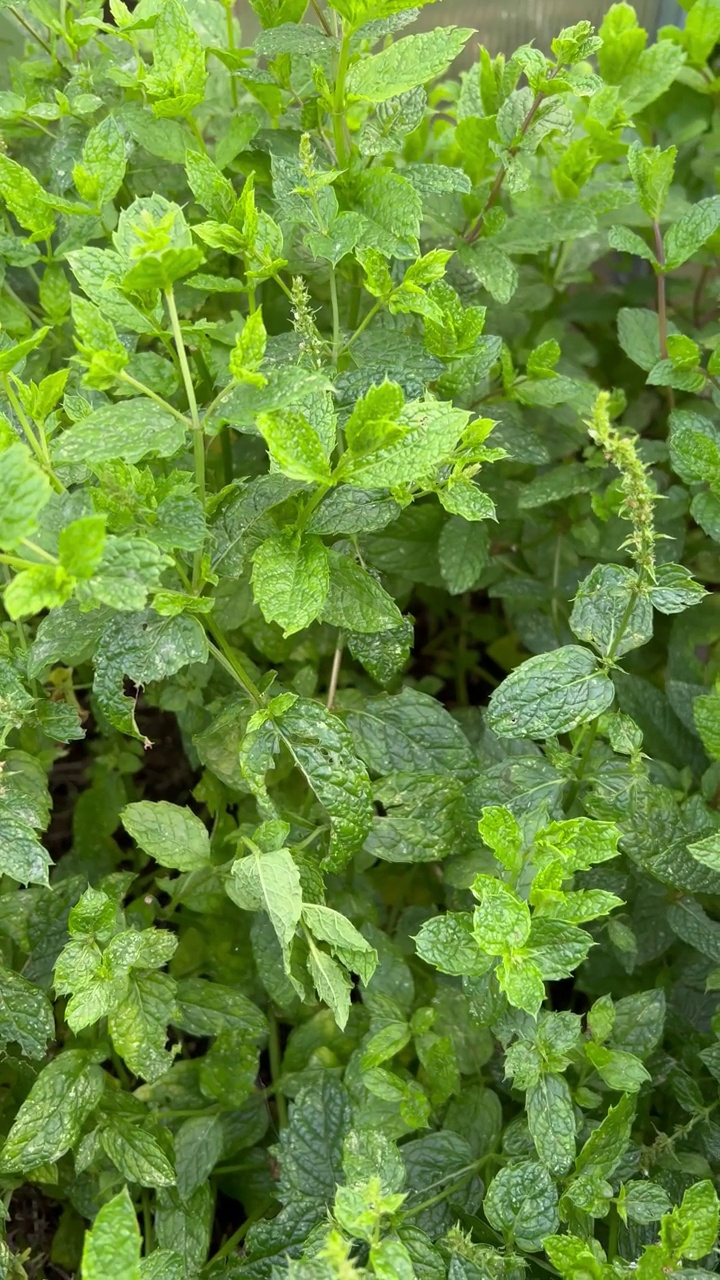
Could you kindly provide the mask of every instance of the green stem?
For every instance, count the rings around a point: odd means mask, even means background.
[[[229,381],[218,393],[204,411],[201,421],[202,426],[209,417],[223,400],[227,396],[233,391],[238,384],[233,381]]]
[[[234,23],[233,16],[233,5],[232,0],[225,0],[226,6],[227,41],[228,51],[235,51]],[[238,93],[234,73],[230,69],[231,98],[233,109],[236,110],[238,106]]]
[[[344,635],[339,631],[334,653],[326,704],[328,712],[332,710],[337,691],[341,667],[344,644]]]
[[[228,1257],[243,1240],[250,1228],[264,1217],[272,1205],[273,1201],[269,1200],[259,1208],[250,1213],[240,1227],[235,1231],[210,1260],[213,1263]]]
[[[657,273],[657,298],[658,332],[660,354],[662,359],[668,359],[667,342],[667,311],[665,261],[662,233],[659,222],[653,221],[653,231],[656,257],[660,268]]]
[[[330,271],[330,292],[332,311],[333,330],[332,345],[332,359],[333,363],[337,368],[341,347],[341,341],[340,318],[337,285],[337,281],[335,268],[331,266]]]
[[[32,561],[6,553],[0,553],[0,564],[7,565],[17,570],[34,569],[38,567],[36,561]]]
[[[343,169],[347,166],[348,152],[346,134],[345,107],[345,83],[348,69],[350,54],[350,31],[343,23],[343,32],[338,60],[333,101],[333,112],[332,116],[334,145],[338,167]]]
[[[332,37],[332,32],[328,23],[319,5],[318,0],[312,0],[312,7],[327,37]]]
[[[8,11],[24,29],[40,46],[52,59],[54,57],[53,50],[25,19],[19,11],[15,7],[10,5]]]
[[[35,325],[39,327],[42,325],[43,321],[41,314],[28,303],[23,300],[9,284],[6,279],[3,283],[3,289],[14,302],[26,312]],[[29,123],[33,128],[37,127],[37,122],[29,119]],[[52,137],[50,130],[42,129],[48,136]]]
[[[224,427],[220,434],[223,469],[223,480],[225,485],[231,484],[234,477],[234,470],[232,450],[232,443],[228,428]]]
[[[279,1085],[281,1073],[281,1053],[279,1033],[279,1024],[274,1012],[269,1013],[269,1052],[271,1079],[275,1092],[278,1127],[283,1128],[287,1126],[288,1118],[286,1099]]]
[[[50,463],[46,439],[43,431],[39,427],[40,435],[37,437],[12,386],[8,375],[4,374],[1,378],[2,386],[6,396],[26,435],[28,442],[38,461],[48,476],[57,493],[65,493],[65,487],[55,474]]]
[[[475,221],[465,233],[464,238],[467,243],[474,243],[480,235],[485,215],[494,205],[499,197],[506,175],[506,169],[503,164],[498,171],[485,204]],[[524,138],[546,96],[546,90],[540,90],[536,95],[520,127],[520,140]],[[513,158],[519,152],[520,143],[508,150],[509,157]],[[548,75],[548,81],[552,80],[560,70],[560,66],[556,66]]]
[[[244,689],[255,703],[257,707],[261,707],[263,703],[262,694],[244,668],[241,661],[230,645],[223,631],[209,615],[205,615],[204,620],[205,626],[215,640],[215,645],[211,645],[216,657]]]
[[[137,390],[145,396],[161,406],[178,420],[188,429],[192,429],[193,425],[188,417],[149,387],[129,374],[124,369],[116,374],[117,379]]]
[[[173,334],[189,408],[193,431],[193,446],[195,477],[198,494],[204,508],[206,499],[205,464],[205,447],[203,430],[199,415],[194,387],[182,333],[173,290],[171,286],[164,291]],[[201,584],[203,551],[201,547],[194,555],[193,568],[193,587],[196,591]]]
[[[320,504],[327,493],[330,487],[329,485],[319,485],[314,492],[300,514],[299,519],[299,526],[302,531],[306,527],[311,516]]]
[[[612,1264],[618,1253],[619,1215],[615,1204],[612,1204],[609,1211],[609,1217],[608,1222],[609,1228],[607,1261]]]
[[[498,1158],[497,1153],[491,1151],[458,1171],[458,1175],[450,1184],[437,1194],[403,1212],[403,1216],[407,1218],[416,1215],[442,1201],[459,1189],[485,1164],[494,1158]]]
[[[343,350],[347,351],[368,326],[383,306],[383,300],[377,300],[358,327],[348,340]]]
[[[143,1221],[144,1251],[145,1256],[151,1255],[155,1247],[155,1243],[153,1219],[150,1193],[147,1188],[143,1188],[141,1194],[141,1200]]]
[[[30,539],[22,539],[22,545],[27,548],[40,558],[50,563],[54,566],[58,566],[58,560],[50,553]]]

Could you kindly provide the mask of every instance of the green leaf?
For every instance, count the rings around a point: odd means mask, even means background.
[[[349,556],[328,551],[329,589],[322,610],[323,620],[341,629],[362,634],[371,634],[385,631],[402,626],[402,614],[392,598],[374,577]]]
[[[252,585],[255,598],[268,622],[276,622],[282,627],[285,637],[302,630],[321,615],[328,595],[330,581],[328,554],[322,541],[315,534],[303,535],[292,529],[286,529],[262,542],[253,557]]]
[[[302,912],[302,895],[299,869],[287,848],[271,852],[261,852],[257,849],[233,862],[231,875],[226,884],[227,891],[232,900],[244,910],[264,910],[269,917],[286,958],[286,967],[289,967],[289,950]]]
[[[595,718],[610,706],[614,697],[614,688],[607,676],[598,671],[596,660],[589,650],[571,644],[549,653],[530,658],[514,671],[491,696],[488,717],[489,727],[501,737],[544,739],[570,730]]]
[[[387,686],[398,672],[402,670],[409,658],[413,639],[413,626],[409,619],[404,619],[399,627],[386,631],[370,634],[349,633],[346,637],[349,651],[375,681],[382,686]]]
[[[491,1183],[484,1200],[484,1212],[491,1226],[514,1242],[519,1248],[532,1252],[541,1250],[543,1238],[556,1230],[558,1224],[557,1193],[550,1174],[541,1164],[527,1160],[511,1164],[500,1170]]]
[[[324,535],[352,534],[383,529],[400,514],[401,509],[394,499],[380,491],[366,491],[351,485],[341,485],[331,491],[313,513],[307,526],[309,532]]]
[[[6,1173],[26,1172],[57,1160],[77,1143],[85,1122],[96,1108],[104,1088],[103,1074],[84,1050],[67,1049],[43,1067],[16,1116],[0,1153],[0,1169]]]
[[[178,1192],[185,1201],[206,1181],[221,1156],[223,1148],[223,1127],[219,1115],[190,1117],[182,1123],[175,1136],[175,1157]]]
[[[712,694],[697,697],[693,704],[693,719],[705,749],[710,757],[715,760],[720,759],[720,694]],[[692,847],[693,856],[697,856],[694,851],[695,846]]]
[[[471,589],[487,564],[490,550],[488,533],[485,527],[470,523],[461,516],[452,516],[443,527],[439,544],[439,557],[442,576],[451,595],[457,595]]]
[[[638,308],[624,308],[618,311],[617,322],[619,343],[626,355],[648,373],[656,364],[660,358],[660,348],[657,316],[655,312]]]
[[[603,43],[598,53],[598,62],[601,74],[608,84],[621,84],[633,69],[645,47],[647,40],[647,33],[638,23],[637,16],[633,8],[627,2],[612,5],[604,17],[599,32]]]
[[[31,457],[27,447],[19,442],[2,451],[0,470],[0,548],[10,551],[36,531],[39,515],[49,500],[51,489],[50,482]]]
[[[608,235],[608,240],[611,247],[620,252],[624,252],[649,262],[655,266],[657,265],[657,259],[654,252],[640,235],[623,226],[615,226],[610,228]]]
[[[259,308],[248,316],[241,332],[238,336],[230,356],[229,370],[232,377],[238,381],[261,387],[268,383],[264,375],[257,372],[264,358],[267,342],[267,334]]]
[[[437,700],[419,690],[407,687],[396,695],[384,695],[367,701],[362,711],[352,712],[347,716],[347,722],[355,740],[359,755],[373,773],[383,776],[395,771],[439,774],[449,773],[467,777],[474,776],[476,769],[476,758],[459,724]]]
[[[157,1240],[160,1247],[180,1254],[183,1260],[184,1276],[188,1280],[200,1272],[206,1260],[210,1242],[213,1217],[213,1196],[209,1184],[204,1183],[190,1196],[183,1200],[176,1188],[161,1188],[157,1194],[155,1221]]]
[[[683,39],[690,61],[696,65],[702,65],[708,60],[720,38],[720,3],[716,0],[696,0],[685,20]]]
[[[518,286],[519,278],[517,269],[509,256],[503,251],[502,247],[491,240],[481,240],[477,245],[462,248],[458,255],[464,267],[473,274],[482,286],[490,293],[494,300],[502,305],[507,305],[511,300]]]
[[[125,138],[113,115],[107,115],[105,119],[91,129],[84,143],[81,160],[73,167],[73,181],[82,199],[99,208],[116,196],[124,179],[126,167]]]
[[[369,778],[365,769],[355,754],[351,735],[339,719],[314,702],[306,699],[298,699],[283,715],[278,724],[278,732],[320,803],[330,816],[332,834],[326,863],[330,869],[340,869],[361,846],[370,828],[373,813]]]
[[[12,371],[27,355],[41,344],[49,331],[46,326],[36,332],[30,337],[0,351],[0,374],[6,374]]]
[[[578,1174],[591,1173],[603,1178],[609,1178],[618,1166],[630,1143],[631,1132],[635,1114],[635,1099],[629,1094],[625,1094],[616,1105],[611,1107],[599,1124],[591,1133],[577,1157],[575,1168]]]
[[[619,1050],[613,1050],[601,1045],[589,1043],[586,1047],[586,1055],[604,1082],[610,1088],[629,1093],[637,1092],[651,1077],[639,1058],[632,1054]]]
[[[106,1154],[121,1174],[130,1181],[146,1187],[159,1187],[175,1185],[175,1171],[160,1143],[150,1130],[140,1125],[129,1125],[111,1121],[101,1132],[101,1144]]]
[[[569,624],[577,638],[591,644],[604,656],[611,654],[615,659],[648,642],[652,637],[652,599],[640,591],[637,574],[632,570],[616,565],[597,565],[581,584],[576,595]]]
[[[475,878],[472,889],[480,904],[475,909],[473,919],[473,933],[481,949],[492,955],[502,955],[506,952],[522,947],[530,935],[531,921],[528,905],[519,897],[515,891],[501,881],[484,875]]]
[[[9,813],[0,812],[0,871],[25,885],[32,884],[48,884],[48,874],[51,860],[32,825],[21,818],[16,818]]]
[[[213,218],[222,223],[228,222],[233,212],[236,201],[235,191],[230,181],[204,152],[188,150],[185,157],[185,167],[190,188],[198,202]]]
[[[95,516],[85,516],[73,521],[60,532],[58,543],[58,552],[60,563],[67,573],[81,579],[91,578],[102,560],[105,544],[106,517],[100,515]]]
[[[641,143],[637,142],[631,145],[628,151],[628,164],[638,195],[639,202],[643,210],[652,221],[659,222],[665,205],[674,174],[677,150],[673,145],[664,151],[659,147],[643,147]]]
[[[240,1108],[253,1091],[259,1068],[257,1046],[248,1041],[241,1031],[224,1030],[217,1037],[201,1063],[198,1078],[201,1091],[205,1097],[216,1100],[226,1109]]]
[[[686,58],[685,52],[680,45],[668,40],[659,40],[641,53],[629,75],[623,79],[620,96],[626,111],[631,115],[641,112],[665,93],[676,78]]]
[[[17,219],[20,225],[32,233],[33,239],[45,239],[53,233],[55,221],[54,215],[44,189],[34,176],[24,167],[2,152],[0,156],[0,196],[9,210]]]
[[[121,814],[123,826],[137,845],[163,866],[185,871],[208,866],[210,860],[210,843],[207,831],[203,823],[191,810],[163,801],[152,802],[142,801],[126,805]]]
[[[400,418],[400,424],[404,431],[401,440],[378,448],[366,456],[352,457],[350,452],[342,461],[340,466],[343,477],[369,489],[399,486],[415,482],[421,477],[432,474],[452,453],[467,425],[469,414],[448,404],[428,399],[405,405]]]
[[[300,1196],[323,1208],[334,1200],[336,1186],[343,1181],[343,1143],[350,1126],[351,1113],[348,1095],[339,1080],[328,1072],[322,1072],[311,1082],[301,1088],[293,1104],[289,1125],[280,1133],[279,1148],[280,1180],[278,1190],[285,1201]]]
[[[443,973],[459,976],[482,976],[488,969],[488,957],[481,952],[473,928],[473,918],[469,912],[448,912],[425,921],[415,938],[416,950],[421,959]]]
[[[445,510],[454,515],[461,516],[466,521],[476,521],[488,519],[496,519],[495,506],[489,496],[476,487],[471,481],[461,479],[457,481],[450,481],[447,487],[438,491],[438,497]]]
[[[540,1161],[553,1175],[560,1175],[568,1172],[575,1158],[575,1118],[574,1107],[568,1084],[563,1076],[552,1073],[544,1073],[536,1084],[528,1090],[526,1099],[528,1126]]]
[[[671,1202],[666,1190],[656,1183],[638,1182],[634,1181],[623,1185],[624,1195],[622,1201],[622,1208],[624,1212],[631,1221],[644,1225],[648,1225],[658,1221],[671,1209]]]
[[[226,985],[199,978],[187,978],[180,981],[177,988],[177,1006],[173,1013],[173,1020],[179,1027],[193,1035],[202,1037],[218,1035],[222,1030],[237,1030],[253,1040],[261,1040],[267,1032],[267,1025],[264,1015],[242,992]]]
[[[167,1028],[175,1010],[175,984],[168,974],[160,972],[140,973],[130,976],[128,992],[122,1001],[111,1013],[108,1020],[109,1032],[115,1048],[133,1073],[149,1081],[155,1080],[167,1071],[171,1062],[171,1054],[166,1050]]]
[[[714,196],[697,202],[694,206],[667,230],[665,237],[666,270],[673,270],[684,263],[696,253],[714,233],[720,225],[720,196]]]
[[[155,104],[155,114],[161,118],[183,115],[203,100],[206,78],[204,50],[187,12],[178,0],[166,0],[155,23],[152,70],[146,75],[146,84],[151,95],[158,100]]]
[[[670,454],[673,467],[680,478],[689,483],[707,482],[716,487],[720,482],[720,432],[713,422],[697,413],[686,410],[675,410],[670,417]]]
[[[60,606],[67,601],[72,593],[73,580],[61,566],[40,565],[36,568],[24,570],[17,574],[7,586],[4,596],[4,605],[10,619],[16,619]]]
[[[48,1041],[54,1036],[55,1028],[52,1008],[45,993],[19,974],[0,966],[0,1041],[4,1045],[16,1043],[26,1056],[36,1059],[42,1058],[45,1054]]]
[[[381,102],[405,92],[441,75],[460,53],[473,33],[472,29],[447,27],[428,32],[412,35],[391,44],[379,53],[359,61],[348,73],[347,88],[351,95],[375,102]]]
[[[299,23],[307,7],[307,0],[250,0],[251,6],[260,19],[264,28],[273,28],[286,23]]]
[[[365,985],[369,982],[377,965],[378,959],[376,950],[342,914],[324,905],[305,903],[302,909],[302,919],[315,938],[328,944],[332,952],[350,971],[358,973]]]
[[[693,579],[690,573],[684,566],[668,563],[657,566],[655,581],[649,593],[652,606],[664,614],[676,614],[701,602],[707,593],[701,585]]]
[[[696,1261],[712,1251],[717,1241],[719,1208],[717,1193],[711,1179],[706,1179],[685,1190],[681,1204],[662,1219],[660,1235],[662,1244],[670,1255]]]
[[[274,413],[261,413],[257,419],[257,428],[266,441],[271,458],[280,471],[290,478],[312,483],[328,484],[330,476],[329,462],[318,433],[302,413],[285,411]]]
[[[309,943],[308,970],[319,999],[327,1004],[331,1010],[339,1028],[343,1030],[346,1026],[350,1011],[350,996],[352,984],[349,976],[343,967],[329,955]]]
[[[84,1240],[82,1256],[82,1280],[107,1280],[107,1276],[113,1276],[113,1280],[140,1280],[141,1238],[137,1220],[128,1189],[124,1187],[121,1192],[102,1206]]]
[[[181,450],[185,440],[185,430],[182,423],[169,411],[151,401],[140,398],[105,406],[96,410],[61,433],[53,442],[52,455],[54,463],[85,463],[93,465],[103,461],[119,459],[133,464],[147,457],[170,458]]]

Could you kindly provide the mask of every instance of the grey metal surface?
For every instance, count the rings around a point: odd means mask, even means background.
[[[563,27],[586,17],[598,26],[612,0],[442,0],[427,6],[421,13],[416,29],[421,30],[440,24],[470,26],[478,30],[478,40],[493,53],[500,52],[511,53],[518,45],[534,40],[537,46],[547,52],[553,35]],[[671,23],[681,24],[685,15],[676,0],[634,0],[639,19],[652,36],[658,26]],[[7,64],[10,56],[17,56],[22,52],[23,34],[9,14],[0,12],[0,89],[7,85]],[[247,0],[237,0],[236,11],[242,27],[243,39],[251,41],[258,27],[257,19]]]
[[[441,0],[435,4],[429,4],[421,13],[415,29],[424,30],[440,24],[474,27],[478,33],[478,40],[493,53],[500,52],[511,53],[521,44],[532,41],[544,51],[549,52],[550,39],[562,28],[582,19],[588,19],[599,26],[612,0]],[[658,26],[671,23],[681,24],[685,15],[676,0],[633,0],[639,20],[652,37]],[[257,28],[257,20],[247,0],[238,0],[236,11],[242,26],[244,38],[252,38]]]
[[[608,0],[530,0],[444,0],[439,4],[430,6],[423,11],[418,22],[419,30],[439,23],[472,26],[478,31],[478,39],[491,53],[502,52],[509,54],[520,45],[532,41],[545,52],[549,52],[550,41],[559,30],[582,19],[587,19],[599,26],[609,6]],[[652,36],[658,24],[661,4],[656,0],[636,0],[634,5],[640,22]],[[672,0],[663,6],[669,12],[661,18],[663,22],[676,21],[681,11],[677,4]]]

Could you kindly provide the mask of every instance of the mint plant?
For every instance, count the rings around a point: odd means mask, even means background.
[[[597,32],[586,20],[506,58],[482,48],[467,72],[452,69],[474,32],[445,25],[421,34],[399,0],[251,0],[263,32],[245,48],[231,0],[0,0],[26,41],[0,102],[0,1275],[94,1280],[350,1280],[514,1280],[548,1273],[563,1280],[654,1280],[683,1271],[700,1280],[717,1269],[720,1043],[720,392],[718,135],[720,0],[684,0],[685,21],[650,40],[629,3],[612,4]]]

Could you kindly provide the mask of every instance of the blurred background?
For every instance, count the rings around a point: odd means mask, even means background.
[[[533,40],[538,47],[549,53],[549,41],[563,27],[586,18],[598,27],[612,0],[440,0],[439,4],[429,4],[423,9],[413,29],[422,30],[441,25],[467,26],[476,29],[478,42],[486,46],[492,55],[498,52],[512,53],[519,45]],[[683,12],[677,0],[633,0],[640,23],[653,35],[659,25],[681,22]],[[248,0],[239,0],[235,7],[243,32],[243,38],[249,40],[259,27]]]
[[[492,54],[502,51],[509,54],[519,45],[533,40],[544,52],[549,52],[550,39],[563,27],[585,18],[599,25],[612,0],[442,0],[422,10],[415,26],[418,31],[439,25],[457,25],[473,27],[478,31],[477,40],[486,46]],[[8,57],[22,55],[24,33],[10,11],[0,0],[0,87],[7,86]],[[634,0],[640,22],[653,36],[658,27],[668,23],[681,23],[684,15],[677,0]],[[242,30],[243,43],[250,43],[258,29],[258,22],[248,0],[237,0],[236,11]],[[474,56],[474,45],[467,45],[466,61]]]

